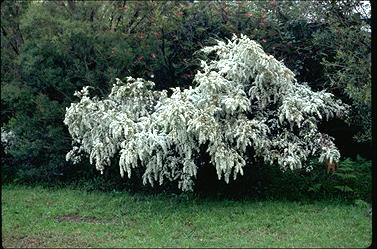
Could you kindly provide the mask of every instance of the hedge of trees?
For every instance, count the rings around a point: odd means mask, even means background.
[[[226,40],[235,35],[244,34],[260,43],[265,51],[281,61],[295,73],[298,81],[307,83],[315,91],[326,90],[352,107],[348,120],[334,119],[323,124],[320,129],[334,137],[343,159],[361,160],[357,155],[371,160],[371,47],[370,8],[368,2],[352,1],[270,1],[172,1],[166,2],[144,1],[4,1],[1,5],[1,114],[2,140],[14,141],[2,144],[2,180],[29,183],[44,182],[55,183],[59,180],[66,182],[74,180],[90,185],[111,186],[142,186],[137,180],[121,180],[116,167],[101,176],[84,161],[74,166],[65,160],[65,155],[71,148],[71,138],[63,121],[66,109],[75,100],[73,93],[87,85],[92,86],[96,95],[100,97],[108,96],[116,77],[125,81],[127,76],[140,77],[154,81],[156,90],[167,89],[170,95],[172,87],[189,88],[196,71],[200,68],[201,55],[194,52],[215,43],[214,39]],[[211,188],[200,183],[206,173],[215,176],[216,172],[203,172],[198,177],[198,188]],[[252,181],[255,187],[261,185],[259,178]],[[345,165],[352,164],[347,160]]]

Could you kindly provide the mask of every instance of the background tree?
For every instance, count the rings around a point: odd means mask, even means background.
[[[322,64],[325,70],[324,77],[326,79],[325,86],[335,92],[353,106],[351,115],[348,121],[353,130],[354,137],[357,141],[371,144],[371,126],[372,124],[371,115],[371,39],[370,18],[371,14],[365,6],[367,3],[361,1],[355,2],[342,1],[340,2],[323,3],[323,9],[328,11],[325,16],[327,27],[320,32],[316,33],[314,39],[314,43],[320,50],[323,55]]]

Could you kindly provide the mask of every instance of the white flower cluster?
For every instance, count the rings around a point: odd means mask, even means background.
[[[4,153],[7,155],[12,146],[14,146],[16,141],[16,137],[15,133],[11,130],[7,130],[3,127],[1,127],[1,143],[4,149]]]
[[[75,94],[81,98],[80,102],[71,104],[67,109],[64,122],[67,126],[75,144],[72,151],[67,154],[67,158],[77,162],[82,151],[89,154],[90,162],[95,163],[98,170],[103,171],[113,157],[119,154],[120,174],[131,177],[132,168],[145,167],[143,178],[144,184],[178,179],[179,187],[184,191],[192,189],[198,166],[194,161],[199,155],[201,145],[206,146],[211,162],[216,168],[219,180],[223,176],[227,183],[232,174],[235,180],[239,172],[242,176],[247,157],[246,149],[251,146],[255,152],[255,156],[269,163],[277,162],[283,170],[303,167],[302,162],[312,155],[319,156],[321,160],[338,161],[340,155],[330,136],[318,132],[317,124],[321,119],[344,115],[347,107],[339,101],[334,100],[332,94],[324,92],[314,92],[307,86],[297,82],[292,71],[287,68],[272,56],[265,53],[259,44],[243,35],[226,42],[218,41],[217,45],[201,49],[205,54],[216,54],[216,60],[202,61],[202,68],[195,76],[196,87],[183,90],[175,88],[169,98],[166,91],[152,91],[154,83],[140,78],[136,79],[129,77],[125,83],[118,79],[109,96],[101,100],[95,97],[90,99],[87,87]]]

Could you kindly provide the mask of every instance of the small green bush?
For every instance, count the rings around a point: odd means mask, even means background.
[[[313,160],[308,162],[314,169],[308,173],[304,170],[287,171],[283,172],[275,165],[267,165],[253,164],[253,166],[246,166],[244,176],[240,177],[237,181],[232,181],[228,184],[218,180],[208,180],[214,178],[210,175],[216,172],[203,171],[198,173],[197,185],[196,190],[199,194],[212,195],[217,195],[234,198],[245,197],[252,197],[274,199],[286,199],[291,200],[314,199],[333,198],[349,200],[349,201],[362,200],[370,203],[372,190],[372,162],[357,155],[356,159],[347,158],[339,162],[337,171],[334,173],[327,173],[324,165]]]
[[[334,174],[330,176],[327,182],[323,186],[324,190],[335,194],[339,194],[352,199],[361,199],[371,201],[372,185],[372,164],[370,160],[367,160],[359,156],[354,160],[348,158],[340,162],[338,169]]]

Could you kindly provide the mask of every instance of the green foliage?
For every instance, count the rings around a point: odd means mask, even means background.
[[[370,14],[364,6],[365,2],[352,2],[344,2],[328,4],[329,13],[326,19],[327,27],[316,33],[313,40],[314,46],[318,47],[320,53],[324,55],[321,62],[324,67],[325,73],[326,87],[331,88],[335,93],[337,90],[345,101],[353,106],[352,111],[348,122],[354,129],[358,131],[355,135],[356,141],[370,143],[372,138],[372,127],[371,110],[372,106],[371,97],[371,39]],[[352,10],[356,8],[362,9],[364,12],[354,13]]]
[[[368,201],[371,201],[372,183],[372,162],[359,156],[354,160],[348,158],[339,162],[337,172],[328,174],[326,173],[321,174],[317,172],[312,179],[313,181],[309,186],[308,191],[312,192],[316,194],[323,193],[334,196],[342,196],[348,199],[355,200],[360,199]]]
[[[371,203],[372,197],[372,162],[358,156],[357,160],[353,160],[348,158],[339,162],[338,169],[334,174],[326,172],[325,166],[316,160],[308,161],[314,169],[310,172],[303,170],[288,171],[282,172],[277,165],[268,165],[254,164],[250,167],[246,168],[243,176],[239,177],[236,181],[232,181],[228,184],[218,180],[209,180],[217,173],[210,170],[199,170],[196,185],[196,191],[201,195],[209,196],[217,195],[230,198],[241,198],[245,196],[251,196],[261,198],[284,200],[301,200],[305,199],[314,200],[335,198],[336,199],[344,199],[350,201],[362,201]]]
[[[82,183],[97,178],[97,173],[85,164],[74,166],[64,163],[64,156],[71,147],[71,141],[63,123],[65,109],[72,100],[72,93],[86,85],[95,86],[95,95],[106,96],[116,77],[122,78],[129,75],[151,79],[152,74],[157,89],[166,89],[177,86],[187,87],[199,66],[198,56],[191,55],[203,46],[214,42],[209,37],[230,38],[232,33],[243,33],[260,42],[267,53],[272,54],[296,73],[298,81],[306,81],[313,90],[326,89],[353,107],[349,126],[337,136],[335,142],[343,155],[353,157],[346,148],[352,148],[357,153],[362,153],[364,149],[358,145],[342,141],[342,137],[355,135],[359,140],[371,145],[370,56],[370,24],[364,14],[358,15],[353,13],[364,3],[359,1],[323,1],[316,3],[309,1],[255,1],[223,2],[219,1],[199,2],[78,1],[2,1],[1,8],[1,126],[15,131],[20,143],[12,149],[11,154],[2,154],[2,177],[10,181],[16,177],[21,182],[49,181],[53,184],[59,179],[69,182],[72,178]],[[337,179],[337,186],[348,186],[357,193],[365,193],[362,186],[370,186],[370,178],[358,176],[348,184],[336,175],[326,177],[322,170],[310,181],[300,175],[282,175],[288,186],[269,185],[272,179],[280,179],[281,174],[270,167],[249,173],[250,177],[266,174],[273,174],[260,183],[253,182],[251,189],[279,193],[280,188],[295,189],[298,196],[305,185],[319,189],[311,193],[331,192],[325,183]],[[111,187],[136,184],[118,178],[118,171],[112,176],[104,176],[104,182],[112,181]],[[92,183],[93,188],[106,185],[99,180]],[[362,172],[357,163],[352,163],[356,172]],[[325,133],[333,128],[329,125],[322,128]],[[331,188],[334,194],[343,192],[338,189]],[[356,194],[349,192],[349,196]]]
[[[348,158],[340,163],[339,170],[333,174],[336,176],[337,185],[333,187],[339,189],[347,194],[351,194],[351,198],[360,198],[368,200],[371,200],[372,184],[372,163],[360,157],[358,157],[355,162]]]

